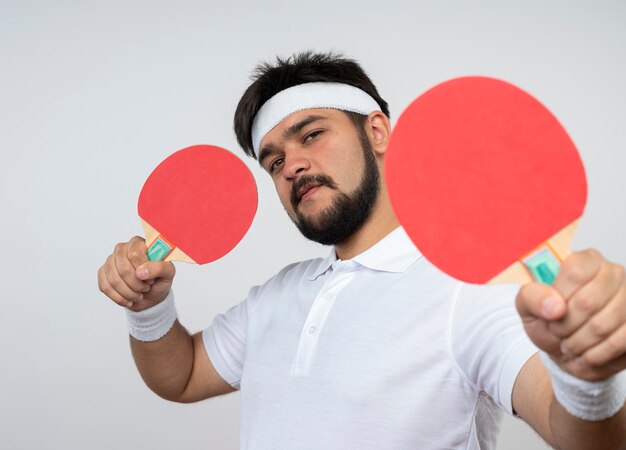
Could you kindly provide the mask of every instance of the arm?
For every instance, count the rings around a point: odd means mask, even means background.
[[[202,341],[201,334],[196,334],[192,338],[176,319],[170,330],[155,340],[144,342],[131,337],[131,350],[138,369],[147,386],[160,396],[171,401],[184,402],[193,402],[234,391],[232,387],[220,377],[209,360]],[[170,291],[175,273],[173,263],[147,260],[145,240],[135,236],[129,242],[116,245],[115,249],[98,272],[99,289],[116,303],[132,312],[137,313],[153,307],[164,301]]]
[[[553,287],[532,283],[521,288],[517,301],[517,307],[529,336],[538,347],[547,353],[560,369],[579,379],[589,381],[600,381],[616,375],[626,367],[626,286],[623,267],[608,262],[595,251],[588,251],[573,255],[565,261]],[[555,397],[552,386],[551,376],[536,354],[520,371],[513,390],[513,403],[515,411],[549,443],[557,449],[626,449],[626,409],[622,406],[618,412],[610,417],[598,421],[583,420],[569,413]]]
[[[624,430],[626,423],[626,411],[623,407],[617,414],[606,420],[594,422],[581,420],[569,414],[554,397],[551,385],[550,376],[542,364],[539,356],[535,355],[525,365],[516,380],[513,393],[513,404],[516,413],[553,447],[559,449],[626,449],[626,437]]]
[[[201,333],[190,336],[177,320],[170,331],[161,339],[151,342],[142,342],[130,336],[132,354],[138,369],[146,385],[155,393],[165,399],[183,403],[194,402],[235,391],[233,387],[221,378],[212,365],[206,353],[202,339]]]

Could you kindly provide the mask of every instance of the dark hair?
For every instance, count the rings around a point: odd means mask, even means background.
[[[234,128],[238,142],[249,157],[257,158],[252,143],[251,128],[255,116],[263,104],[273,96],[279,92],[290,87],[309,82],[338,82],[352,85],[368,93],[378,104],[385,115],[390,116],[387,102],[381,98],[375,86],[357,62],[342,55],[330,52],[326,53],[315,53],[307,51],[285,58],[277,57],[275,64],[263,63],[256,67],[252,76],[253,83],[246,89],[237,106],[234,118]],[[348,115],[355,121],[354,113]]]

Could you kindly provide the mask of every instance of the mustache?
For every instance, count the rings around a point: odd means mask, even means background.
[[[290,200],[293,207],[295,209],[299,203],[300,199],[298,194],[301,189],[309,185],[321,185],[326,186],[332,189],[336,189],[336,185],[333,179],[327,175],[321,174],[316,175],[304,175],[296,180],[293,184],[291,190]]]

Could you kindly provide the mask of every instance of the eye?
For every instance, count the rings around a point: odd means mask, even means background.
[[[283,158],[277,158],[270,163],[268,167],[268,171],[270,174],[273,173],[283,164],[284,160]]]
[[[304,137],[303,142],[308,142],[314,139],[324,131],[322,130],[316,130],[309,133]]]

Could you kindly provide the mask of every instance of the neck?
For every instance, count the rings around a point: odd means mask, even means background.
[[[386,236],[400,225],[391,205],[387,192],[382,182],[381,190],[379,197],[370,215],[360,228],[346,240],[335,246],[336,253],[338,259],[345,260],[351,259],[370,248]]]

